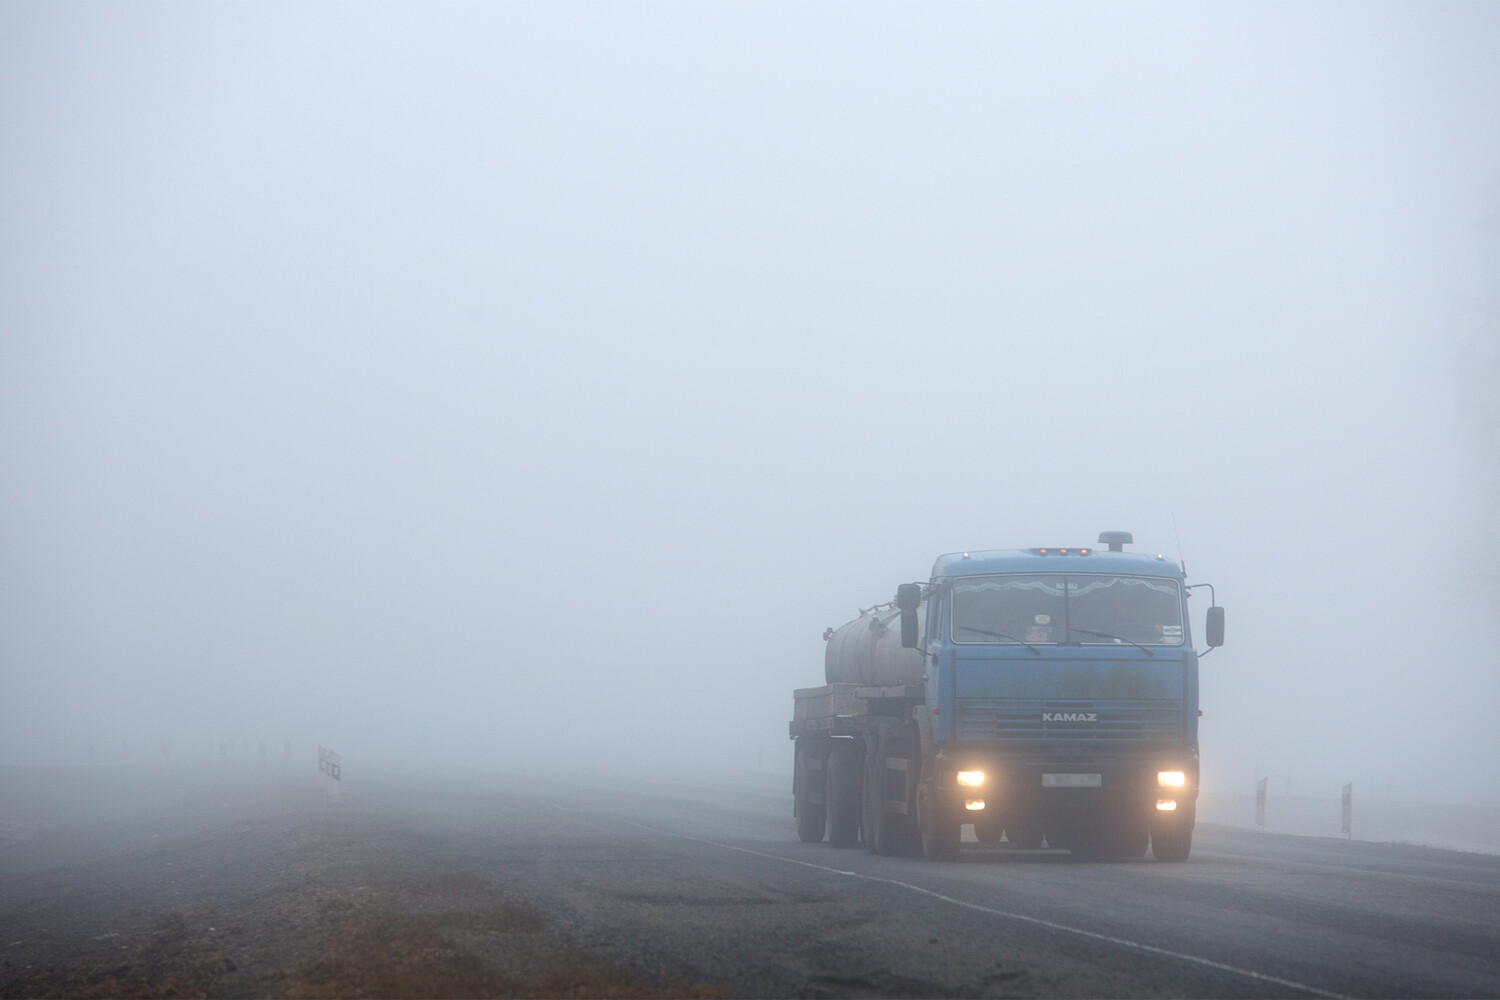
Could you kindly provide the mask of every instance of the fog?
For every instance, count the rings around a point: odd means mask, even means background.
[[[1202,662],[1204,787],[1358,793],[1428,801],[1500,802],[1500,678],[1500,9],[1492,5],[120,5],[3,3],[0,32],[0,764],[158,763],[283,753],[479,766],[786,771],[792,688],[822,684],[823,634],[957,550],[1093,543],[1101,529],[1122,529],[1216,587],[1229,642]]]

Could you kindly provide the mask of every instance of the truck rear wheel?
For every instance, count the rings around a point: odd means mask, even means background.
[[[903,759],[907,740],[885,733],[873,735],[864,770],[864,825],[863,834],[867,849],[876,854],[898,856],[915,853],[912,815],[886,810],[887,785],[891,778],[886,762],[892,756]]]
[[[929,801],[925,808],[919,805],[919,816],[925,813],[921,827],[922,854],[928,861],[952,861],[957,859],[959,852],[961,826],[955,818],[944,815],[933,800],[936,796],[919,788],[919,799],[925,796]]]
[[[824,798],[824,759],[814,748],[813,741],[806,737],[799,737],[795,743],[794,776],[794,808],[799,839],[807,843],[822,842],[827,824],[827,813]]]
[[[825,803],[828,821],[828,836],[831,846],[843,848],[856,846],[861,828],[861,800],[862,756],[854,740],[839,740],[829,755],[826,768],[827,773]]]
[[[946,808],[938,792],[932,765],[928,764],[924,769],[924,776],[917,789],[917,806],[916,813],[920,834],[922,854],[928,861],[953,861],[958,857],[962,826],[960,819],[950,808]]]

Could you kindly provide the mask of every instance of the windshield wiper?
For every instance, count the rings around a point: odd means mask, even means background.
[[[1040,655],[1040,650],[1025,641],[1010,635],[994,631],[968,626],[955,626],[956,629],[974,632],[985,635],[1018,643],[1024,646],[1034,654]]]
[[[1070,632],[1078,632],[1094,636],[1131,644],[1139,648],[1149,656],[1154,657],[1154,652],[1145,646],[1133,640],[1123,637],[1100,631],[1070,626]]]

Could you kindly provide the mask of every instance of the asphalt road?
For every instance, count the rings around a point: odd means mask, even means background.
[[[615,962],[680,982],[713,982],[743,996],[891,995],[1500,996],[1500,858],[1422,848],[1272,836],[1202,825],[1188,863],[1082,861],[1062,852],[1025,852],[967,844],[959,862],[945,865],[799,843],[793,833],[788,789],[773,779],[685,779],[648,785],[573,781],[475,797],[464,780],[428,785],[422,823],[464,854],[464,863],[507,884],[521,877]],[[388,810],[411,809],[417,802],[391,787]]]
[[[591,992],[759,996],[1368,996],[1433,997],[1500,996],[1500,858],[1415,847],[1263,835],[1201,824],[1189,862],[1082,861],[1060,852],[967,846],[956,864],[936,864],[796,841],[787,781],[758,777],[587,780],[579,776],[521,780],[484,774],[365,772],[348,765],[341,802],[306,807],[354,841],[399,843],[398,867],[456,874],[520,902],[547,922],[551,950],[615,975]],[[88,865],[65,853],[67,837],[0,845],[0,930],[27,937],[26,892],[36,892],[35,879],[97,878],[98,866],[122,866],[129,852],[149,852],[161,836],[142,829],[113,847],[92,838]],[[246,947],[237,978],[199,989],[207,993],[296,993],[284,980],[246,978],[246,969],[299,957],[253,958]],[[474,991],[543,996],[533,980],[484,980]],[[221,910],[253,897],[222,890],[216,900]],[[156,905],[143,887],[132,902],[138,911]],[[12,994],[43,981],[13,978]],[[459,992],[438,983],[414,993]],[[479,945],[476,962],[501,961]],[[241,832],[251,819],[228,817]]]

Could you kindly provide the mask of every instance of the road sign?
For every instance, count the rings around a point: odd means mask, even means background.
[[[341,772],[341,755],[319,745],[319,769],[325,776],[328,782],[325,792],[330,800],[338,800],[340,796]]]

